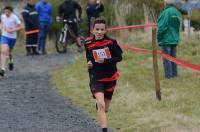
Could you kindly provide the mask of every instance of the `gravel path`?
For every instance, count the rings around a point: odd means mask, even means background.
[[[49,71],[64,65],[73,61],[73,60],[76,55],[66,55],[50,54],[52,55],[38,56],[28,56],[30,57],[22,56],[17,56],[15,59],[15,70],[11,72],[8,72],[6,77],[0,79],[0,132],[100,132],[96,122],[89,118],[83,111],[76,107],[72,105],[70,101],[58,95],[57,94],[52,85],[50,79]]]

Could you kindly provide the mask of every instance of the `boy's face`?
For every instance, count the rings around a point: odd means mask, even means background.
[[[100,24],[95,24],[93,29],[93,33],[95,37],[96,40],[100,40],[103,39],[106,33],[106,25],[103,23],[98,23]]]
[[[7,17],[9,17],[10,16],[12,12],[8,9],[5,9],[4,12]]]

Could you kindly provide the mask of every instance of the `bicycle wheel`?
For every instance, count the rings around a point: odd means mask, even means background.
[[[59,53],[66,53],[67,51],[67,42],[66,44],[67,40],[67,36],[66,38],[67,34],[66,36],[65,32],[62,32],[62,31],[58,33],[56,39],[56,51]]]

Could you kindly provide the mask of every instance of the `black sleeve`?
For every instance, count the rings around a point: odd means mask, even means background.
[[[89,10],[90,6],[88,5],[87,4],[86,11],[87,16],[89,16]]]
[[[97,9],[99,12],[99,13],[104,11],[104,7],[103,4],[99,4],[97,7]]]
[[[90,61],[92,61],[92,57],[87,48],[85,44],[84,47],[85,45],[86,56],[87,62]]]
[[[22,13],[22,16],[24,20],[25,23],[29,25],[33,24],[32,23],[32,19],[30,17],[29,12],[26,12],[29,10],[25,9],[24,10]]]
[[[81,18],[82,14],[82,9],[80,5],[76,2],[75,3],[75,7],[78,11],[78,17]]]
[[[122,54],[123,52],[121,48],[118,44],[116,40],[114,40],[113,43],[113,45],[110,52],[111,52],[112,58],[110,59],[106,59],[105,58],[104,63],[113,63],[120,62],[122,59]]]
[[[57,16],[62,17],[64,12],[63,5],[62,3],[58,8],[58,11]]]

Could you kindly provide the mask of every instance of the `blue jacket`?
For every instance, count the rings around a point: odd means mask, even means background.
[[[41,0],[37,3],[36,4],[36,9],[38,13],[39,17],[39,21],[42,22],[47,22],[49,24],[53,23],[52,22],[52,5],[49,3],[47,3],[42,0]]]
[[[101,4],[97,4],[93,5],[89,4],[87,6],[86,13],[89,20],[92,16],[93,17],[95,18],[99,17],[100,13],[103,12],[104,8],[105,7]]]

